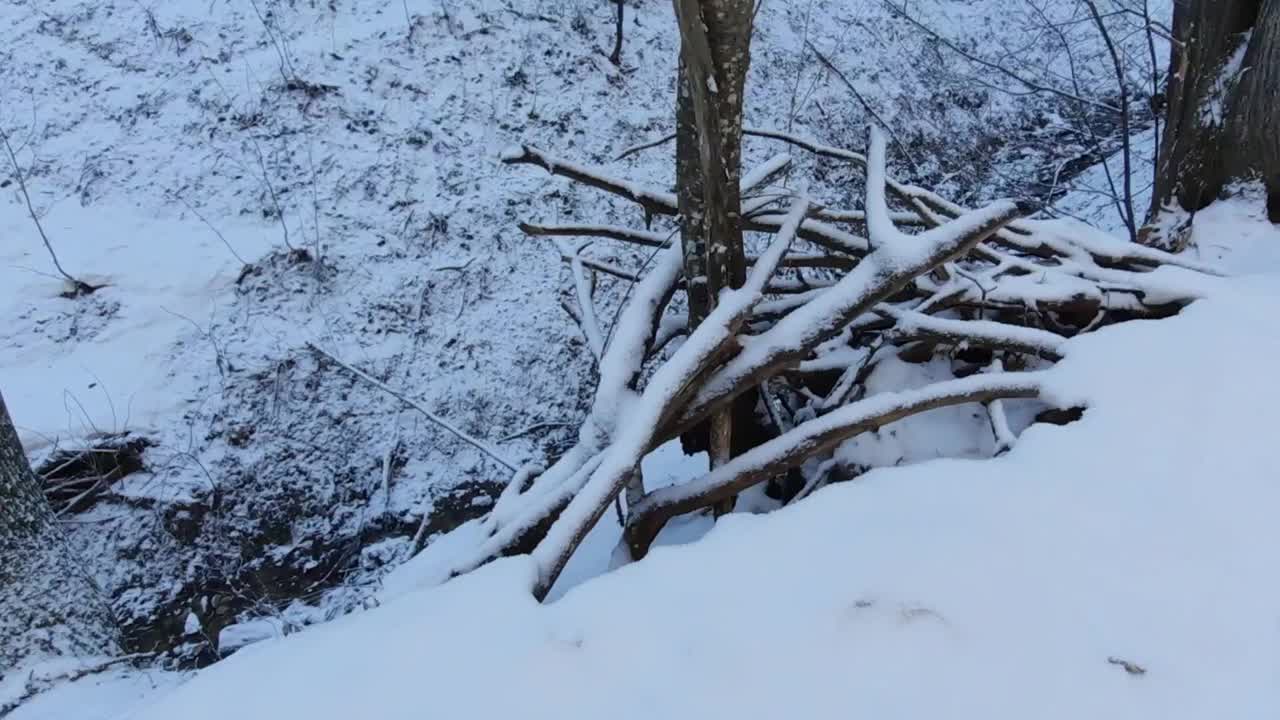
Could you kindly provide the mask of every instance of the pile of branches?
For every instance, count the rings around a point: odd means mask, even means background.
[[[145,438],[117,435],[102,437],[93,444],[80,450],[55,452],[35,471],[41,481],[46,498],[58,517],[87,510],[116,482],[126,476],[143,469],[143,454],[152,443]]]
[[[673,299],[684,287],[680,244],[664,233],[618,226],[522,224],[523,231],[533,236],[606,238],[653,248],[653,257],[640,271],[585,255],[584,245],[560,247],[574,274],[577,308],[570,308],[595,359],[599,378],[593,403],[573,446],[548,468],[527,466],[517,471],[482,524],[486,539],[451,567],[456,576],[502,555],[530,552],[539,571],[532,592],[542,600],[590,529],[616,503],[631,557],[641,559],[664,525],[675,516],[717,506],[750,488],[833,455],[838,446],[857,435],[934,408],[983,402],[1000,451],[1015,442],[1001,402],[1015,398],[1040,398],[1046,367],[1063,357],[1067,338],[1120,320],[1165,317],[1207,292],[1213,271],[1191,259],[1120,241],[1084,226],[1027,219],[1025,207],[1002,201],[974,211],[887,176],[884,134],[873,128],[867,155],[776,132],[748,130],[746,134],[771,138],[866,168],[865,208],[844,210],[820,206],[800,195],[751,193],[789,165],[789,156],[779,155],[743,177],[743,227],[771,238],[763,252],[750,257],[746,284],[722,294],[709,316],[691,329]],[[647,491],[640,470],[642,459],[660,445],[689,432],[748,392],[754,394],[777,435],[685,484]],[[505,151],[504,163],[531,165],[632,201],[649,215],[677,215],[675,194],[611,177],[602,170],[558,159],[532,146]],[[961,351],[976,359],[967,372],[916,390],[865,395],[864,381],[878,360],[890,353],[921,358]],[[604,332],[593,293],[598,272],[633,282],[611,333]],[[808,476],[802,496],[819,480]]]

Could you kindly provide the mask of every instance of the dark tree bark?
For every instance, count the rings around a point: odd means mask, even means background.
[[[625,0],[616,0],[615,31],[615,38],[614,47],[609,60],[616,66],[621,66],[621,57],[624,35],[624,18]]]
[[[1175,39],[1170,62],[1167,125],[1160,153],[1151,216],[1156,221],[1165,209],[1194,213],[1214,202],[1233,181],[1259,181],[1266,186],[1271,220],[1280,223],[1280,0],[1188,0],[1175,3],[1173,33]],[[1147,228],[1148,243],[1176,247],[1178,240],[1160,232],[1158,221]]]
[[[673,0],[681,36],[680,70],[677,85],[676,140],[677,189],[689,303],[689,326],[694,327],[713,309],[720,290],[742,286],[745,276],[740,187],[744,91],[749,62],[754,4],[752,0]],[[707,449],[715,466],[734,455],[734,418],[751,419],[752,405],[745,402],[739,408],[713,416],[706,429],[699,428],[685,438],[686,450]]]
[[[111,615],[95,586],[72,555],[23,450],[5,404],[0,395],[0,674],[31,661],[51,657],[110,655],[117,651],[117,637]]]

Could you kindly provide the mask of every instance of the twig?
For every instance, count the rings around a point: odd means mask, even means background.
[[[19,164],[15,153],[9,141],[8,135],[0,127],[0,139],[4,145],[12,165],[30,217],[37,228],[38,232],[48,251],[57,270],[73,286],[76,295],[91,293],[98,288],[88,284],[71,275],[63,268],[41,223],[32,203],[25,181],[25,177]]]
[[[257,160],[262,173],[263,182],[282,226],[283,238],[286,248],[292,252],[294,249],[290,241],[288,226],[282,205],[271,181],[262,149],[256,138],[250,133],[249,138],[254,148]]]
[[[889,0],[883,0],[884,4],[900,17],[918,28],[943,45],[971,62],[997,72],[1019,83],[1032,91],[1049,93],[1067,99],[1088,104],[1113,112],[1119,112],[1118,108],[1106,103],[1089,99],[1027,79],[1015,72],[999,64],[967,52],[948,39],[909,15],[904,8],[899,7]]]
[[[581,258],[581,254],[586,247],[585,243],[576,249],[570,262],[581,316],[581,326],[589,348],[597,364],[601,361],[604,352],[605,338],[598,319],[593,299],[594,274],[588,272]]]
[[[316,168],[313,154],[314,138],[310,138],[308,145],[308,156],[311,178],[311,189],[313,208],[314,252],[315,260],[314,267],[315,277],[319,280],[323,269],[322,258],[319,203],[318,198],[318,182]]]
[[[174,196],[196,217],[212,231],[238,261],[245,267],[249,264],[233,247],[225,237],[221,231],[217,228],[197,210],[182,196],[175,194]]]
[[[428,409],[419,402],[403,394],[364,372],[344,362],[313,343],[308,342],[305,347],[328,359],[349,372],[399,400],[410,408],[417,410],[438,426],[480,451],[499,464],[513,472],[517,472],[517,467],[503,458],[479,440],[471,436]]]
[[[651,141],[629,147],[616,157],[615,160],[620,160],[642,151],[663,145],[676,139],[676,133],[672,133]]]
[[[456,264],[442,265],[431,268],[432,272],[451,271],[462,271],[466,269],[474,262],[475,257],[473,256],[461,263]]]
[[[811,42],[806,40],[808,46],[823,65],[838,78],[847,89],[879,125],[887,130],[904,158],[908,161],[916,175],[922,174],[919,167],[898,137],[847,77],[838,67]]]
[[[1120,131],[1122,146],[1124,209],[1123,215],[1130,241],[1136,243],[1138,239],[1133,204],[1132,175],[1132,160],[1130,130],[1130,117],[1128,91],[1123,64],[1107,27],[1094,0],[1084,0],[1093,18],[1110,56],[1116,77],[1120,101]]]
[[[568,422],[549,421],[534,424],[524,429],[500,438],[500,442],[506,442],[534,432],[540,429],[547,428],[571,426],[574,423]]]
[[[393,470],[394,455],[400,444],[399,434],[400,428],[399,413],[397,413],[393,427],[392,439],[388,445],[382,460],[382,486],[384,494],[384,509],[390,508],[391,482]]]

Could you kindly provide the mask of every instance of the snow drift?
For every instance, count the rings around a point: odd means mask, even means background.
[[[1008,455],[987,461],[950,460],[876,471],[769,516],[730,515],[695,545],[657,549],[645,560],[576,587],[555,604],[539,605],[528,594],[536,571],[528,556],[503,560],[442,586],[405,593],[378,609],[248,648],[138,712],[135,718],[433,717],[855,717],[1136,718],[1275,717],[1280,710],[1280,581],[1275,570],[1280,459],[1268,432],[1280,422],[1280,386],[1270,380],[1280,344],[1280,296],[1273,278],[1243,279],[1167,321],[1126,323],[1069,342],[1066,360],[1046,373],[1045,384],[1058,402],[1088,404],[1084,419],[1067,427],[1034,426]]]

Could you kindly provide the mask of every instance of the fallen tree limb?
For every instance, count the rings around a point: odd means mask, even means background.
[[[762,296],[765,285],[787,252],[808,209],[808,201],[801,199],[795,202],[781,232],[756,264],[742,287],[723,292],[715,308],[691,333],[679,350],[653,374],[638,401],[628,411],[626,429],[618,431],[614,440],[605,451],[600,466],[555,521],[532,554],[540,571],[532,593],[540,600],[545,598],[574,551],[635,473],[640,461],[654,446],[659,431],[696,390],[707,370],[721,362],[735,341],[735,335]]]
[[[614,178],[597,169],[556,158],[533,146],[522,145],[510,147],[499,156],[503,164],[527,164],[539,166],[554,175],[562,176],[595,188],[600,189],[639,204],[647,211],[654,214],[673,215],[677,213],[677,202],[674,194],[646,187],[642,185]]]
[[[634,229],[625,226],[569,224],[549,225],[521,222],[518,228],[527,235],[536,236],[563,237],[603,237],[636,244],[651,248],[662,248],[669,244],[673,234]]]
[[[917,235],[904,235],[893,226],[884,199],[884,137],[873,130],[867,185],[870,241],[877,248],[831,288],[781,318],[771,329],[752,339],[751,352],[743,352],[710,378],[677,423],[666,431],[667,438],[679,435],[763,380],[798,364],[819,344],[836,336],[850,323],[937,266],[963,254],[1019,215],[1016,204],[998,203]]]
[[[985,320],[957,320],[940,318],[883,304],[873,310],[878,314],[894,320],[893,333],[907,337],[926,336],[954,345],[968,344],[1014,351],[1050,360],[1059,360],[1062,356],[1062,347],[1067,338],[1044,330]]]
[[[428,409],[418,401],[407,396],[368,374],[341,360],[313,343],[307,342],[306,347],[315,353],[327,359],[352,374],[397,399],[409,407],[421,413],[435,424],[476,449],[513,473],[517,472],[518,468],[495,452],[484,443],[468,434]]]
[[[465,573],[495,558],[524,548],[542,540],[551,523],[563,513],[571,498],[591,476],[603,458],[603,450],[613,441],[620,417],[629,413],[637,400],[634,384],[653,345],[660,321],[682,273],[682,253],[677,245],[660,252],[650,271],[636,286],[625,304],[599,364],[599,378],[591,410],[579,429],[577,443],[541,474],[518,473],[503,491],[484,523],[487,540],[472,552],[452,562],[451,576]]]
[[[627,539],[634,559],[643,557],[662,526],[672,517],[706,507],[799,465],[809,458],[832,450],[841,443],[859,434],[928,410],[966,403],[983,403],[998,399],[1038,397],[1042,377],[1040,373],[995,373],[936,383],[918,390],[877,395],[835,410],[819,418],[798,425],[790,431],[749,451],[690,483],[661,489],[648,494],[633,508],[627,523]]]

